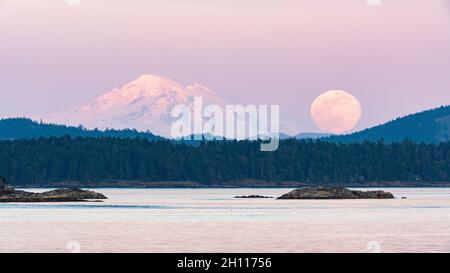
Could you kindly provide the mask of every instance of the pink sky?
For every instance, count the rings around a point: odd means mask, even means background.
[[[65,110],[86,102],[97,96],[147,73],[166,76],[184,84],[199,82],[216,92],[231,103],[257,104],[281,104],[281,118],[296,124],[295,131],[319,131],[309,116],[309,107],[316,97],[327,89],[343,89],[355,95],[361,102],[363,113],[361,121],[355,129],[361,129],[402,115],[445,104],[450,104],[450,5],[448,0],[383,0],[381,6],[369,6],[365,0],[285,0],[270,1],[206,0],[81,0],[81,6],[68,6],[65,0],[0,0],[0,117],[41,115]]]

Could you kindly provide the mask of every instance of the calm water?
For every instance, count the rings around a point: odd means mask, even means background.
[[[18,204],[0,204],[0,252],[216,252],[450,252],[450,189],[397,188],[388,190],[397,196],[408,199],[382,200],[317,200],[233,199],[237,195],[259,194],[279,197],[290,189],[96,189],[110,198],[104,203]]]

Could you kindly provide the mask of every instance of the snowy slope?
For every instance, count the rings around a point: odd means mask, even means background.
[[[194,97],[202,97],[204,105],[213,104],[224,106],[225,102],[215,93],[207,88],[199,84],[195,84],[184,87],[178,83],[168,78],[152,75],[144,75],[122,87],[108,92],[89,103],[75,108],[70,111],[64,113],[60,113],[45,120],[53,122],[72,125],[77,125],[81,124],[88,128],[97,128],[101,129],[110,128],[122,129],[127,128],[134,128],[141,131],[150,131],[155,134],[165,136],[170,136],[170,129],[171,125],[174,120],[170,114],[174,106],[181,104],[187,105],[192,108]]]

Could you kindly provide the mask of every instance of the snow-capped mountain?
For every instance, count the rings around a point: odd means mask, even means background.
[[[142,131],[150,130],[152,133],[164,136],[170,136],[170,131],[171,125],[174,120],[171,116],[171,112],[174,107],[179,104],[183,104],[192,108],[194,97],[202,97],[204,105],[209,104],[216,104],[224,107],[225,103],[216,93],[199,84],[195,84],[184,87],[178,83],[168,78],[152,75],[144,75],[122,87],[108,92],[89,103],[75,108],[70,111],[64,113],[60,113],[51,118],[46,119],[47,121],[71,125],[82,125],[88,128],[95,128],[104,129],[108,127],[117,129],[132,128]]]

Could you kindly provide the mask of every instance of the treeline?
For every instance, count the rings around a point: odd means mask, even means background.
[[[104,137],[127,138],[137,138],[135,137],[145,138],[151,140],[159,140],[163,138],[155,135],[148,131],[146,132],[140,132],[134,129],[123,129],[119,130],[115,129],[109,129],[103,130],[95,129],[91,130],[83,127],[81,125],[77,127],[45,123],[41,121],[37,122],[27,118],[10,118],[8,119],[0,119],[0,139],[30,139],[42,137],[59,137],[67,135],[74,137]]]
[[[418,144],[408,141],[399,143],[367,142],[356,144],[340,144],[323,141],[299,140],[290,139],[281,141],[279,149],[274,152],[260,152],[260,142],[244,141],[225,141],[205,142],[196,147],[184,144],[176,144],[171,141],[151,141],[147,139],[84,138],[59,137],[61,138],[43,138],[28,140],[0,141],[0,175],[5,177],[11,184],[37,186],[51,182],[82,182],[86,184],[102,181],[195,181],[206,185],[251,179],[279,182],[286,181],[297,181],[309,183],[358,183],[382,181],[407,181],[442,182],[450,181],[450,143],[432,144]]]

